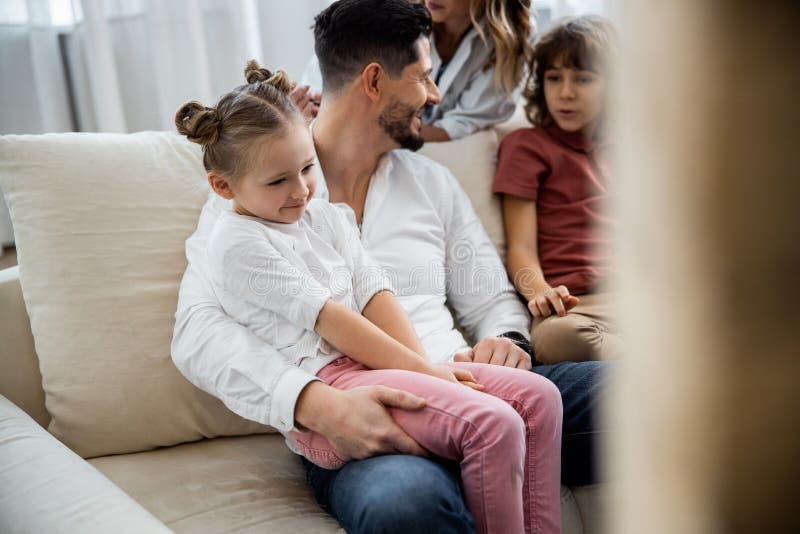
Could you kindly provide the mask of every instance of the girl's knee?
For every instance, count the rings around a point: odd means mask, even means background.
[[[562,395],[554,383],[543,377],[533,374],[533,377],[537,379],[533,387],[529,389],[527,393],[519,396],[517,401],[522,405],[521,411],[525,418],[527,426],[536,425],[542,425],[551,426],[555,423],[560,424],[563,417]]]
[[[523,444],[526,430],[526,426],[520,414],[507,403],[501,400],[487,395],[487,413],[485,417],[479,417],[475,425],[478,432],[485,436],[493,436],[490,441],[494,443],[501,441],[513,444]]]

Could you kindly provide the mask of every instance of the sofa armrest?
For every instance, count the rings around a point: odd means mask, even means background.
[[[166,526],[89,464],[58,441],[19,408],[0,395],[0,532],[7,533],[49,532],[72,533],[152,533],[171,532]]]
[[[42,381],[29,320],[23,299],[19,278],[19,267],[13,267],[0,271],[0,346],[0,393],[21,408],[43,427],[48,425],[50,417],[45,407],[45,396],[42,387]]]

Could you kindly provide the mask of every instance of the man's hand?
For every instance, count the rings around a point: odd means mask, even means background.
[[[459,352],[454,355],[454,361],[461,362],[467,362],[482,363],[512,367],[526,370],[530,370],[532,366],[531,358],[524,350],[520,348],[509,339],[500,337],[487,337],[470,349]]]
[[[554,312],[559,316],[565,316],[569,310],[575,307],[579,302],[578,298],[570,294],[568,289],[564,285],[560,285],[555,288],[549,286],[545,286],[534,295],[532,299],[528,302],[528,307],[533,316],[537,318],[545,318],[549,316]]]
[[[295,409],[296,422],[326,437],[337,452],[343,457],[361,459],[383,454],[409,454],[428,457],[427,452],[397,425],[391,416],[388,407],[417,411],[425,406],[425,400],[406,392],[382,386],[364,386],[345,391],[332,388],[321,382],[312,382],[302,392]]]

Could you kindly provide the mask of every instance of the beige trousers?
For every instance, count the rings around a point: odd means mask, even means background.
[[[534,319],[531,331],[533,351],[537,360],[546,364],[551,364],[566,361],[606,360],[620,358],[624,347],[619,335],[615,318],[612,312],[613,293],[609,292],[579,295],[580,303],[563,317],[555,315],[542,319]]]

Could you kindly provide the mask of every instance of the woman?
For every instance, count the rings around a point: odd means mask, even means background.
[[[433,26],[431,53],[434,80],[441,92],[441,102],[426,111],[423,117],[422,137],[428,142],[445,141],[460,138],[508,119],[514,112],[521,82],[532,50],[531,43],[535,29],[535,22],[532,17],[529,0],[427,0],[425,4],[431,15]],[[316,55],[310,61],[303,76],[302,87],[310,86],[302,92],[304,101],[306,94],[316,94],[321,88],[321,77]],[[304,111],[315,111],[310,104]]]

